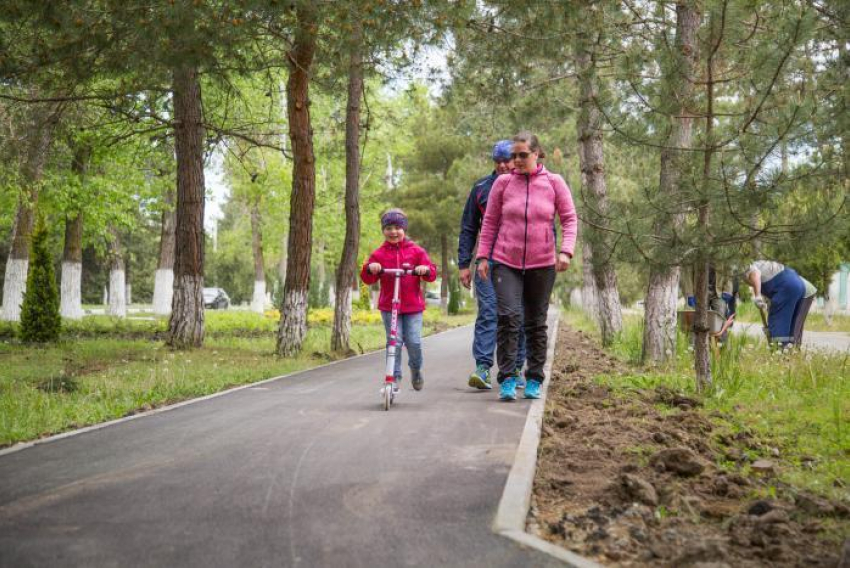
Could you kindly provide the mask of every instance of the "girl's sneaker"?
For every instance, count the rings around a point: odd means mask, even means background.
[[[540,395],[541,383],[538,381],[533,379],[529,379],[526,385],[524,394],[524,398],[529,399],[539,399]]]
[[[524,378],[523,379],[522,368],[515,370],[516,386],[517,389],[522,389],[526,388],[526,382]]]
[[[516,392],[516,381],[514,377],[508,377],[501,383],[500,392],[500,400],[505,401],[515,401],[517,397]]]
[[[490,379],[490,371],[485,365],[478,365],[475,371],[470,376],[468,383],[469,387],[477,388],[481,390],[488,390],[493,388]]]

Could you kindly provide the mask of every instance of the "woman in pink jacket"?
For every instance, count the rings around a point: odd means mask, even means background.
[[[561,176],[549,172],[537,160],[545,156],[536,136],[525,131],[513,136],[512,156],[515,169],[509,174],[501,175],[493,184],[483,221],[478,249],[477,270],[482,279],[487,279],[489,270],[488,257],[493,263],[492,276],[498,304],[497,361],[499,367],[500,399],[507,401],[516,400],[516,376],[515,363],[520,327],[523,317],[527,346],[527,364],[525,398],[539,398],[547,349],[547,312],[556,274],[569,268],[577,235],[577,216],[569,188]],[[562,228],[562,243],[556,254],[556,240],[553,228],[556,213]]]

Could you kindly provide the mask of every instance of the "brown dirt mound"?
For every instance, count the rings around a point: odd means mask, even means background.
[[[746,449],[765,447],[749,433],[743,431],[736,436],[722,435],[715,422],[724,416],[700,410],[700,401],[666,389],[622,391],[618,394],[593,382],[595,376],[628,372],[628,368],[602,351],[588,335],[561,327],[544,422],[529,525],[530,532],[604,564],[619,566],[693,566],[712,567],[791,566],[838,566],[841,544],[822,538],[823,522],[847,528],[848,506],[798,492],[772,478],[773,462],[762,460],[760,477],[746,477],[740,473]],[[776,498],[758,500],[756,496],[769,486],[781,488]],[[739,465],[723,470],[716,464],[735,462]]]

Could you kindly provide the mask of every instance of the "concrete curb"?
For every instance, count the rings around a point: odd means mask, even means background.
[[[559,313],[555,312],[544,371],[546,377],[541,389],[541,398],[532,402],[515,456],[492,527],[493,531],[520,544],[537,550],[555,558],[574,568],[601,568],[600,564],[548,542],[525,531],[527,517],[530,505],[537,460],[537,455],[545,406],[554,358],[554,353],[558,333]]]
[[[247,384],[238,386],[211,394],[160,407],[109,421],[26,442],[22,442],[0,450],[0,457],[31,448],[35,446],[53,442],[94,431],[126,422],[147,417],[172,410],[192,404],[198,403],[247,389],[258,387],[271,382],[294,377],[318,369],[332,366],[351,361],[383,351],[383,349],[377,349],[365,353],[309,368]],[[469,326],[459,326],[427,336],[423,339],[452,332]]]

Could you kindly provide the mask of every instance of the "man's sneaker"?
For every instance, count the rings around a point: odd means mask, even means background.
[[[412,372],[412,385],[415,391],[419,391],[423,388],[424,384],[424,379],[421,370],[415,369]]]
[[[500,399],[504,401],[515,401],[517,397],[516,392],[516,381],[514,377],[508,377],[501,383],[500,392]]]
[[[475,371],[470,376],[468,383],[469,387],[477,388],[481,390],[487,390],[492,389],[492,386],[490,378],[490,371],[485,365],[478,365]]]
[[[515,370],[516,386],[517,389],[522,389],[526,388],[526,382],[524,378],[523,379],[522,368]]]
[[[524,394],[524,398],[529,399],[540,399],[540,393],[541,385],[540,381],[532,379],[528,379]]]

